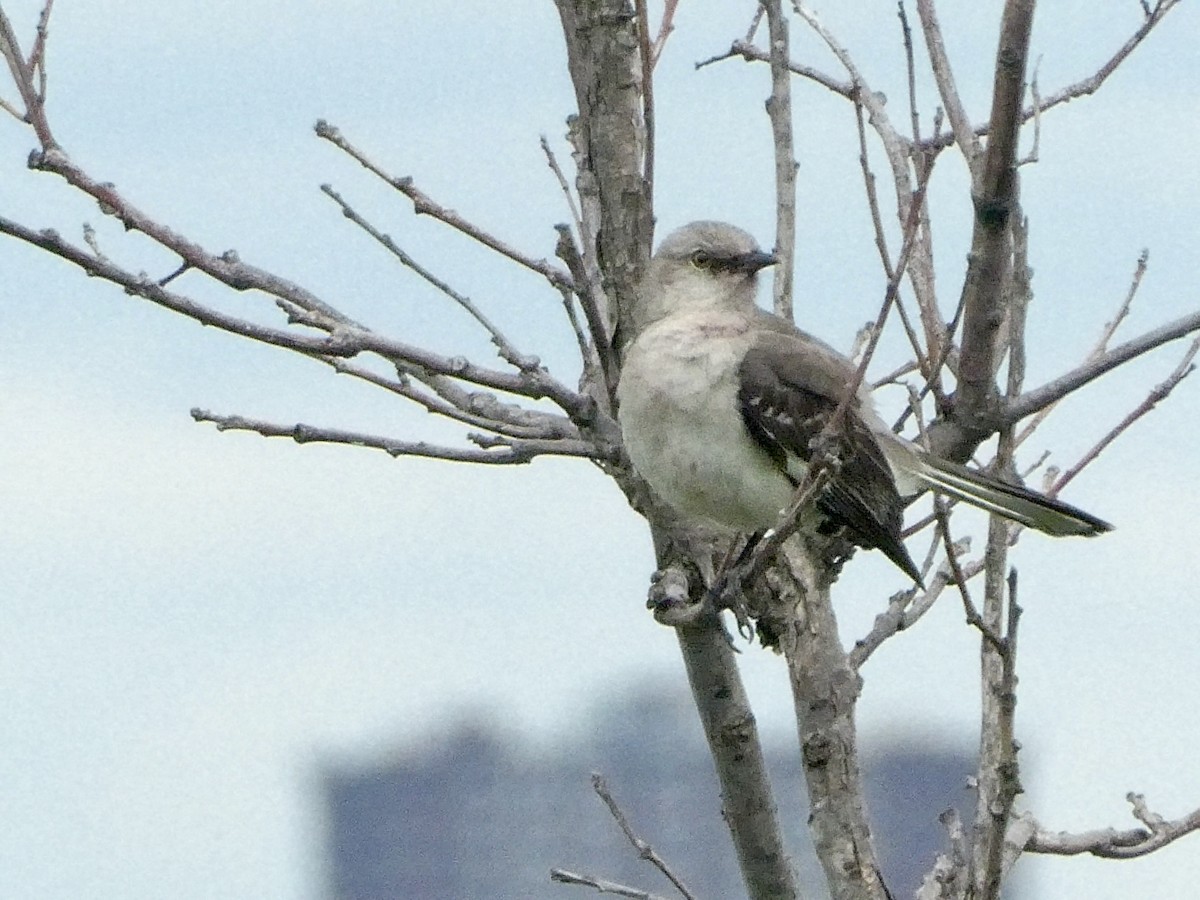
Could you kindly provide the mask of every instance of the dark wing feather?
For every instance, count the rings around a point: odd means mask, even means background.
[[[821,345],[799,347],[795,335],[766,334],[748,352],[741,366],[738,400],[742,418],[754,440],[786,470],[790,459],[806,465],[812,454],[810,444],[831,418],[853,376],[853,369],[847,361]],[[900,538],[904,505],[897,491],[891,470],[875,438],[852,407],[844,418],[843,429],[834,446],[841,465],[817,501],[820,510],[835,524],[846,528],[853,541],[865,547],[878,548],[918,583],[919,573]],[[798,481],[801,470],[794,467],[791,476]]]

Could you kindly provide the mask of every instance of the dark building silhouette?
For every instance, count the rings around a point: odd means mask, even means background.
[[[554,867],[590,874],[673,897],[671,886],[651,865],[639,859],[592,790],[589,773],[601,771],[635,831],[655,848],[697,895],[714,900],[746,896],[720,809],[719,789],[694,711],[684,700],[644,697],[616,700],[592,717],[595,729],[550,753],[535,754],[506,742],[485,725],[467,723],[416,752],[372,768],[328,770],[323,779],[328,826],[329,900],[535,900],[587,896],[591,889],[553,884],[548,873]],[[867,760],[868,794],[882,864],[891,892],[898,898],[911,897],[945,842],[938,815],[953,805],[969,821],[971,797],[964,786],[975,765],[971,754],[956,748],[909,745]],[[795,747],[766,748],[787,841],[808,896],[821,896],[823,882],[804,826],[808,811]]]

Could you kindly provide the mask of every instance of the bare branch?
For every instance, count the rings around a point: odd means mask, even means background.
[[[1129,313],[1132,303],[1148,267],[1148,250],[1144,249],[1140,255],[1128,290],[1114,317],[1106,324],[1092,351],[1088,354],[1087,359],[1092,360],[1101,356],[1108,347],[1109,342]],[[1015,446],[1019,446],[1025,442],[1048,416],[1056,406],[1056,402],[1043,407],[1034,414],[1031,419],[1022,426],[1015,439]]]
[[[1117,52],[1092,75],[1063,88],[1040,100],[1035,99],[1034,104],[1022,110],[1021,121],[1026,122],[1055,107],[1075,99],[1095,93],[1108,78],[1142,42],[1172,8],[1178,5],[1179,0],[1158,0],[1152,8],[1144,3],[1145,17],[1141,25]],[[957,135],[953,132],[948,135],[934,135],[920,143],[923,148],[941,148],[956,143]],[[989,135],[990,125],[986,123],[975,127],[973,133],[976,138]]]
[[[1022,609],[1017,601],[1017,572],[1010,567],[1007,580],[1007,624],[1004,638],[993,649],[1000,662],[998,678],[986,685],[992,692],[984,707],[992,706],[990,727],[984,729],[983,745],[992,744],[992,749],[981,749],[981,767],[978,788],[980,798],[977,825],[986,813],[990,818],[982,873],[978,873],[981,900],[999,900],[1004,877],[1016,858],[1010,843],[1010,826],[1016,797],[1024,791],[1020,781],[1017,755],[1019,746],[1015,738],[1016,674],[1017,634]],[[1007,541],[1003,524],[993,519],[989,542],[994,532],[998,544]],[[982,761],[986,759],[992,771],[984,773]]]
[[[800,892],[782,839],[777,808],[771,789],[755,718],[744,689],[730,643],[719,620],[709,617],[676,629],[691,688],[720,781],[723,817],[730,830],[749,897],[800,900]]]
[[[1145,400],[1141,403],[1103,437],[1073,466],[1058,478],[1048,493],[1055,496],[1105,449],[1140,418],[1152,410],[1172,392],[1177,385],[1195,369],[1193,361],[1200,348],[1200,337],[1192,342],[1176,369],[1162,382],[1154,387]]]
[[[963,330],[955,420],[968,429],[988,413],[996,399],[994,376],[998,351],[996,336],[1003,320],[1003,289],[1011,262],[1010,225],[1017,198],[1016,156],[1019,127],[1019,117],[1035,0],[1008,0],[1002,20],[1000,41],[996,56],[990,137],[979,168],[972,179],[975,220],[971,254],[963,290]],[[931,6],[930,0],[922,0],[923,5]]]
[[[927,873],[916,895],[916,900],[959,900],[967,895],[968,887],[964,881],[968,868],[968,851],[962,822],[956,810],[951,808],[939,815],[939,820],[947,829],[950,849],[947,853],[939,855],[933,868]]]
[[[1035,97],[1033,107],[1023,112],[1022,119],[1025,121],[1053,107],[1077,98],[1095,93],[1107,79],[1142,42],[1146,37],[1162,20],[1168,12],[1178,4],[1179,0],[1157,0],[1153,8],[1147,9],[1143,23],[1116,53],[1091,76],[1059,90],[1040,101]]]
[[[31,125],[43,149],[48,151],[59,148],[45,114],[44,100],[45,90],[43,61],[45,52],[46,28],[51,3],[46,3],[40,17],[34,52],[27,60],[21,52],[18,38],[6,13],[0,7],[0,54],[4,57],[25,108],[24,115],[20,114],[14,106],[6,103],[5,108],[21,120]],[[35,70],[39,71],[39,85],[34,84]]]
[[[1004,405],[998,417],[1002,423],[1014,423],[1061,399],[1086,384],[1126,362],[1146,352],[1200,330],[1200,310],[1175,320],[1092,358],[1063,376],[1025,393]]]
[[[952,581],[958,589],[964,610],[967,624],[977,629],[985,640],[998,650],[1002,649],[1003,643],[1001,636],[983,619],[970,595],[967,585],[968,577],[957,560],[956,543],[952,537],[949,525],[949,507],[947,501],[942,496],[934,496],[934,513],[937,523],[937,531],[942,541],[946,556],[946,563],[952,572]]]
[[[594,403],[588,398],[568,389],[541,368],[514,374],[485,368],[460,357],[447,357],[414,345],[388,338],[362,327],[329,320],[320,312],[288,311],[293,322],[328,331],[328,337],[316,337],[257,324],[203,305],[183,295],[169,291],[144,274],[134,274],[106,260],[95,257],[66,242],[54,230],[34,231],[0,216],[0,233],[6,233],[46,250],[84,270],[88,274],[121,286],[130,294],[139,296],[204,324],[259,341],[310,355],[349,357],[366,352],[375,353],[393,362],[401,362],[476,383],[482,386],[536,399],[549,398],[580,423],[594,420]]]
[[[612,795],[603,776],[598,773],[592,773],[592,788],[604,803],[631,845],[637,850],[640,858],[651,863],[668,879],[685,900],[695,900],[694,896],[657,852],[634,832],[623,812]]]
[[[47,92],[46,50],[47,46],[49,20],[53,6],[53,0],[46,0],[40,13],[36,33],[35,43],[31,51],[28,65],[31,73],[36,73],[39,81],[37,95],[40,105],[45,103]]]
[[[911,28],[908,21],[904,0],[898,0],[897,4],[898,18],[901,26],[902,38],[905,55],[911,131],[911,138],[915,143],[920,141],[920,122],[916,89],[916,78],[914,52]]]
[[[696,70],[701,68],[739,56],[746,62],[770,62],[771,54],[757,47],[748,38],[744,40],[735,40],[726,52],[695,63]],[[847,99],[853,99],[854,87],[852,83],[840,81],[814,68],[790,61],[787,67],[790,72],[822,86],[834,93]]]
[[[1113,318],[1105,326],[1103,331],[1091,356],[1097,356],[1107,349],[1108,343],[1129,313],[1131,306],[1148,268],[1148,249],[1144,248],[1139,255],[1129,287],[1123,301]]]
[[[401,368],[399,379],[392,379],[337,357],[315,357],[331,366],[335,371],[373,384],[416,403],[431,413],[471,426],[518,438],[561,439],[581,439],[578,429],[565,417],[500,401],[494,394],[462,390],[450,390],[446,378]],[[433,395],[413,387],[413,379],[427,383]]]
[[[394,242],[390,236],[379,231],[359,213],[336,191],[329,184],[323,184],[320,189],[342,209],[343,215],[381,244],[405,266],[460,306],[486,330],[502,359],[522,371],[536,370],[541,365],[537,357],[520,353],[511,342],[471,300],[434,275]]]
[[[381,450],[394,457],[415,456],[462,462],[489,464],[525,464],[540,454],[600,459],[604,457],[594,445],[583,441],[559,440],[527,440],[478,435],[468,436],[480,445],[480,449],[446,447],[423,442],[404,441],[358,432],[303,424],[283,425],[236,415],[222,415],[194,407],[190,413],[196,422],[212,422],[219,430],[252,431],[266,437],[288,437],[299,443],[335,443]]]
[[[30,155],[30,167],[57,174],[74,187],[95,199],[104,213],[115,216],[126,229],[140,232],[167,249],[177,254],[189,267],[205,273],[217,281],[237,291],[258,290],[335,323],[349,325],[356,324],[350,318],[319,299],[316,295],[292,281],[242,261],[233,250],[215,255],[147,215],[123,197],[111,183],[99,182],[77,165],[60,148],[52,147]]]
[[[410,200],[417,215],[429,215],[489,248],[547,279],[554,286],[573,287],[569,275],[546,261],[528,256],[451,210],[440,205],[418,188],[410,176],[395,177],[389,174],[343,136],[339,129],[324,120],[318,120],[314,127],[315,133],[335,146]]]
[[[611,894],[638,900],[667,900],[663,896],[645,891],[595,876],[570,872],[556,867],[550,871],[551,880],[559,883],[589,887],[593,888],[601,894]]]
[[[539,144],[547,161],[548,166],[554,175],[570,211],[575,228],[581,236],[584,232],[584,226],[578,206],[569,184],[545,135],[540,135]]]
[[[679,0],[665,0],[663,14],[658,33],[651,47],[651,67],[656,66],[660,58],[670,34],[674,32],[674,19]]]
[[[839,641],[836,617],[829,594],[830,569],[793,541],[782,548],[780,568],[766,573],[771,592],[769,616],[778,626],[779,646],[786,658],[800,736],[801,759],[808,788],[810,808],[809,827],[832,897],[842,900],[885,900],[890,894],[880,874],[870,829],[856,737],[855,710],[862,682]]]
[[[981,151],[957,88],[934,5],[934,0],[917,0],[918,15],[921,21],[933,72],[950,125],[952,133],[962,151],[973,176],[977,175],[976,161]]]
[[[890,599],[887,609],[877,617],[870,632],[858,641],[848,655],[851,667],[859,669],[884,642],[899,632],[909,630],[929,611],[944,591],[956,578],[948,561],[943,561],[942,565],[929,581],[928,588],[923,592],[917,593],[915,588],[901,592]],[[983,569],[983,561],[978,559],[958,566],[964,582],[975,578]],[[964,538],[953,544],[955,556],[960,555],[969,548],[969,538]]]
[[[1200,830],[1200,808],[1178,819],[1170,820],[1149,811],[1143,795],[1131,792],[1127,796],[1135,816],[1147,827],[1122,830],[1112,828],[1100,829],[1081,833],[1053,832],[1038,828],[1025,845],[1027,852],[1058,855],[1073,855],[1085,853],[1107,859],[1131,859],[1149,854],[1186,835]]]
[[[650,27],[647,0],[635,0],[638,13],[638,43],[640,58],[641,89],[644,133],[642,168],[645,195],[653,199],[655,136],[655,122],[653,80],[654,57],[650,35]]]
[[[578,106],[578,116],[571,122],[571,140],[576,152],[577,186],[583,205],[583,218],[597,246],[585,248],[585,259],[592,255],[603,264],[603,290],[618,325],[615,335],[629,334],[619,327],[633,312],[643,271],[649,260],[653,236],[653,198],[647,190],[644,170],[646,133],[641,92],[642,81],[636,20],[625,14],[624,0],[556,0],[566,42],[569,68]]]
[[[304,353],[319,353],[335,355],[351,355],[365,348],[352,346],[335,337],[317,337],[260,325],[210,308],[183,295],[166,290],[161,284],[143,273],[135,274],[114,264],[106,258],[92,255],[66,241],[53,229],[35,231],[0,215],[0,232],[40,248],[80,268],[90,276],[100,278],[122,287],[129,294],[141,297],[207,325],[267,343]]]
[[[569,227],[562,225],[554,226],[559,235],[555,255],[565,263],[575,285],[573,293],[564,287],[560,291],[565,309],[575,332],[585,370],[599,373],[606,412],[615,406],[614,394],[617,372],[612,336],[613,324],[610,318],[602,284],[602,278],[593,253],[587,253],[586,248],[595,246],[594,238],[590,234],[568,183],[544,135],[541,139],[542,149],[565,197],[583,248],[576,244]],[[584,334],[576,318],[573,297],[577,297],[587,322],[590,340]]]
[[[776,227],[775,254],[779,261],[773,275],[773,307],[776,314],[790,321],[793,317],[794,294],[793,283],[796,249],[796,168],[792,119],[791,84],[788,69],[789,55],[789,26],[782,10],[782,0],[760,0],[761,7],[765,12],[768,28],[771,93],[765,105],[771,124],[774,152]]]

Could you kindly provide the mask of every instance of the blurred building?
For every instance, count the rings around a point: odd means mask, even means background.
[[[594,731],[547,754],[508,744],[486,725],[468,723],[402,758],[370,768],[329,770],[324,775],[330,900],[536,900],[590,895],[591,889],[552,884],[548,872],[556,866],[672,896],[670,884],[649,864],[639,859],[591,788],[590,772],[601,771],[637,834],[652,845],[698,896],[723,899],[745,896],[720,810],[719,790],[694,710],[682,699],[631,697],[611,703],[593,718]],[[906,746],[867,761],[868,793],[883,869],[895,897],[911,897],[945,841],[938,814],[953,805],[969,820],[971,798],[964,785],[975,764],[972,755],[957,748]],[[775,747],[766,750],[789,845],[808,896],[823,896],[818,867],[805,831],[807,809],[795,748]]]

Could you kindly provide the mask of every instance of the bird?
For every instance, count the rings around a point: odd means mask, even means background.
[[[757,273],[779,261],[741,228],[718,221],[695,221],[668,234],[650,261],[631,312],[631,332],[625,343],[617,392],[619,424],[631,466],[683,520],[754,535],[773,527],[805,478],[814,453],[813,446],[855,382],[858,366],[828,344],[756,305]],[[1046,534],[1092,536],[1111,530],[1111,524],[1069,504],[937,456],[891,431],[876,412],[868,386],[862,385],[847,402],[835,440],[837,464],[801,523],[825,531],[840,528],[859,547],[878,549],[918,585],[922,575],[902,541],[903,513],[909,501],[931,489]]]

